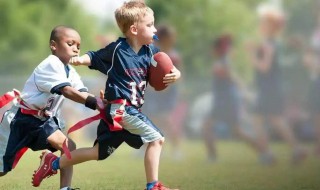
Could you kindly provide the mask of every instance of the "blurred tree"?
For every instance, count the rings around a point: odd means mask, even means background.
[[[225,1],[217,0],[200,0],[196,1],[190,0],[180,0],[170,1],[170,3],[163,3],[163,1],[153,1],[151,0],[147,2],[154,10],[156,18],[156,23],[166,23],[174,25],[178,32],[178,47],[182,55],[185,65],[186,73],[189,77],[186,77],[187,83],[200,89],[196,90],[192,89],[192,91],[198,92],[202,90],[209,90],[207,86],[211,84],[202,82],[207,80],[210,74],[212,61],[209,55],[212,41],[215,37],[223,33],[230,33],[235,39],[234,45],[238,53],[236,55],[234,67],[241,74],[243,78],[250,78],[251,73],[249,67],[250,67],[245,58],[243,45],[243,41],[250,36],[254,35],[255,30],[251,30],[254,25],[256,16],[255,7],[262,0],[248,0],[244,1],[232,0]]]
[[[0,0],[0,21],[1,25],[0,30],[0,75],[13,74],[18,74],[22,75],[29,74],[40,61],[50,54],[49,43],[49,38],[52,28],[57,25],[67,25],[76,28],[82,37],[82,51],[90,49],[94,46],[95,23],[93,19],[87,15],[82,13],[85,12],[76,4],[72,1],[58,0],[53,1],[45,0],[11,0],[13,1]],[[91,27],[87,27],[89,23]]]

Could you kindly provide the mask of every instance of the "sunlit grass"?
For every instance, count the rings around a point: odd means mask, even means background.
[[[184,156],[182,160],[175,160],[171,158],[170,144],[166,145],[162,158],[160,172],[160,180],[169,186],[179,188],[183,190],[281,190],[316,190],[320,189],[320,159],[317,159],[312,155],[311,146],[307,145],[310,154],[306,162],[298,166],[294,166],[290,164],[290,152],[286,145],[280,144],[273,144],[272,147],[278,157],[278,161],[277,165],[270,167],[262,166],[258,164],[257,158],[253,151],[242,143],[221,141],[218,145],[219,158],[216,162],[211,163],[206,160],[204,145],[199,141],[185,141],[183,145]],[[78,187],[85,190],[89,189],[114,190],[140,190],[144,189],[145,183],[145,179],[143,163],[143,158],[135,156],[135,152],[126,145],[122,145],[118,151],[112,156],[106,160],[97,162],[92,161],[78,165],[74,167],[74,174],[73,187]],[[31,177],[34,169],[38,167],[40,152],[36,152],[28,151],[19,164],[16,169],[4,177],[0,178],[0,189],[58,189],[59,185],[59,176],[54,176],[48,179],[44,180],[40,187],[36,188],[31,186]],[[90,146],[90,144],[84,144],[77,147]]]

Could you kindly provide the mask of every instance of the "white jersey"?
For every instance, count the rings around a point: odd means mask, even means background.
[[[87,92],[88,90],[84,85],[75,69],[72,66],[63,64],[58,57],[54,55],[50,55],[37,66],[31,75],[26,82],[24,87],[21,93],[21,99],[26,106],[20,104],[19,107],[35,110],[41,110],[45,109],[51,112],[52,116],[56,116],[59,112],[62,102],[64,98],[58,91],[59,87],[70,86],[78,90]]]

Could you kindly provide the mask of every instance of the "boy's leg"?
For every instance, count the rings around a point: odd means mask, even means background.
[[[269,136],[268,132],[265,127],[266,116],[263,114],[258,113],[253,115],[253,125],[254,125],[253,129],[256,136],[257,142],[258,143],[261,150],[261,152],[259,156],[260,163],[264,165],[272,165],[276,163],[276,159],[273,153],[270,148]]]
[[[66,138],[68,138],[59,130],[57,130],[49,136],[47,140],[51,145],[54,148],[61,151],[61,155],[63,155],[64,154],[63,149],[63,144]],[[66,187],[70,187],[71,185],[72,178],[73,172],[73,168],[71,165],[70,167],[66,167],[62,169],[61,168],[60,177],[60,188]],[[72,151],[76,149],[76,146],[74,142],[70,139],[68,139],[68,147],[70,151]]]
[[[259,142],[257,137],[257,134],[250,134],[247,132],[242,128],[241,127],[239,123],[235,123],[234,122],[233,127],[237,136],[241,139],[251,147],[258,153],[261,154],[268,151],[268,147],[266,147],[266,145]]]
[[[280,116],[270,116],[270,121],[276,132],[282,137],[285,142],[287,142],[290,147],[294,149],[298,144],[297,139],[296,139],[294,134],[290,127],[285,120],[285,119]]]
[[[153,142],[148,143],[145,154],[145,158],[144,162],[146,175],[147,182],[150,183],[156,181],[158,181],[158,174],[160,158],[162,147],[162,146],[164,142],[164,138],[161,139]]]
[[[204,123],[203,130],[202,130],[204,141],[207,151],[209,161],[215,161],[216,159],[216,151],[215,140],[213,126],[213,119],[207,117]]]
[[[74,165],[87,161],[92,160],[101,160],[105,159],[110,156],[113,152],[115,150],[124,142],[124,134],[129,134],[128,132],[122,131],[111,132],[108,125],[103,121],[101,120],[97,128],[97,135],[98,137],[96,142],[94,146],[89,148],[82,148],[74,150],[70,152],[71,156],[71,159],[69,159],[64,155],[61,156],[59,163],[59,170],[61,167],[61,169]],[[62,144],[58,145],[62,147]]]
[[[39,169],[35,172],[36,180],[33,179],[33,184],[40,185],[41,181],[45,178],[47,174],[42,176],[42,171],[47,170],[46,165],[52,167],[51,173],[61,168],[62,169],[70,167],[73,165],[87,161],[92,160],[102,160],[106,158],[112,154],[114,150],[116,150],[123,142],[123,136],[124,131],[115,132],[111,132],[108,126],[104,121],[100,121],[97,131],[98,137],[94,147],[77,149],[70,152],[71,156],[71,159],[68,159],[64,154],[59,158],[55,156],[55,155],[51,153],[47,154],[42,159],[41,163],[46,163],[40,165]],[[59,136],[52,136],[51,140],[56,139],[53,141],[57,142],[57,139],[60,139],[58,144],[55,145],[57,148],[61,146],[61,148],[63,143],[64,139],[58,132],[53,134]],[[56,157],[52,160],[50,159],[46,159],[46,157]]]
[[[71,159],[69,159],[64,155],[60,156],[59,167],[61,170],[61,171],[65,168],[67,168],[73,165],[75,165],[86,161],[93,160],[98,160],[99,156],[99,145],[98,143],[93,147],[87,148],[83,148],[77,149],[71,152]]]
[[[302,162],[306,158],[307,154],[305,150],[301,146],[290,127],[287,123],[283,117],[279,116],[272,116],[270,119],[273,125],[272,125],[275,129],[278,134],[286,141],[291,148],[292,150],[292,163],[294,164],[298,164]]]
[[[159,164],[162,147],[164,140],[163,134],[160,131],[148,118],[137,109],[133,107],[129,106],[125,109],[121,123],[121,124],[125,130],[123,135],[126,143],[130,146],[134,148],[140,148],[144,143],[148,144],[145,155],[145,162],[144,160],[147,183],[147,190],[169,190],[169,188],[164,187],[158,180]],[[119,109],[119,105],[115,105],[113,104],[110,109],[111,116],[114,116],[117,109]]]
[[[40,165],[37,171],[36,170],[32,180],[33,186],[39,186],[43,179],[44,179],[49,176],[56,174],[58,169],[61,169],[61,173],[60,177],[61,183],[60,188],[66,187],[70,187],[71,183],[72,175],[72,166],[79,163],[90,160],[97,160],[98,158],[98,145],[97,143],[94,147],[88,148],[84,148],[78,149],[71,151],[71,159],[68,159],[65,154],[62,154],[60,158],[56,156],[52,153],[48,151],[49,152],[43,152]]]

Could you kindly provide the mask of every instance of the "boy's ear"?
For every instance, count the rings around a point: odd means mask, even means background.
[[[51,40],[50,43],[50,49],[53,51],[57,50],[56,49],[56,42],[53,40]]]
[[[137,35],[137,26],[134,24],[130,26],[130,29],[129,29],[132,34]]]

